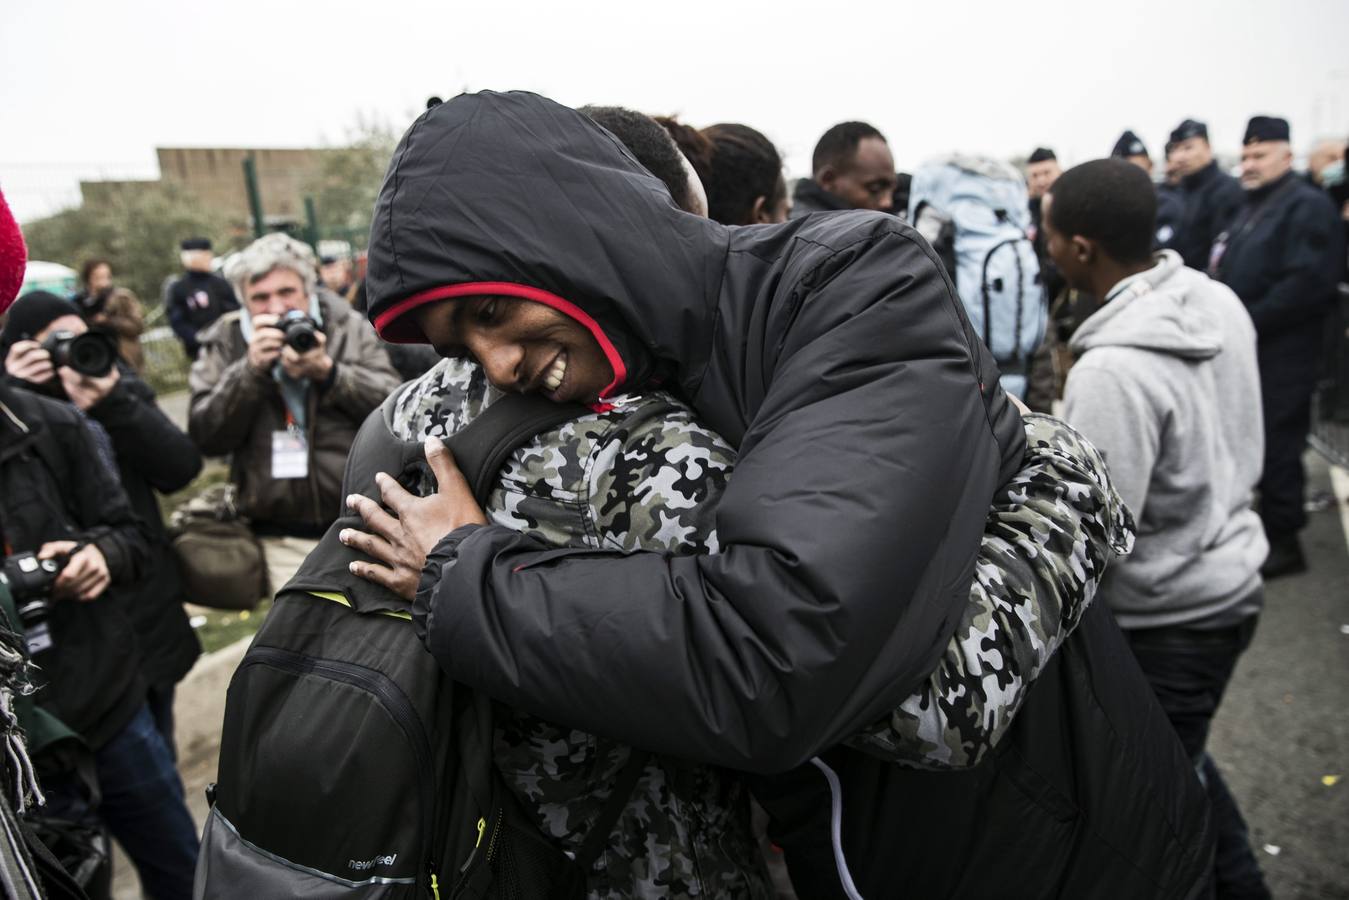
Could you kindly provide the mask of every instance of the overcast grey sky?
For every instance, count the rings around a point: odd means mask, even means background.
[[[1170,128],[1189,115],[1207,121],[1216,148],[1234,153],[1251,113],[1284,114],[1301,151],[1317,136],[1349,133],[1349,0],[1211,0],[882,2],[757,3],[722,0],[675,2],[500,2],[215,0],[211,2],[6,0],[0,3],[0,183],[22,216],[31,215],[80,175],[155,175],[154,146],[307,146],[340,142],[361,114],[403,129],[432,93],[449,96],[465,88],[530,89],[572,105],[590,102],[624,105],[652,113],[677,113],[693,125],[739,120],[763,130],[786,153],[791,174],[804,174],[817,136],[837,120],[865,118],[887,134],[901,169],[951,149],[1008,156],[1048,144],[1069,162],[1105,155],[1124,127],[1136,129],[1156,155]]]

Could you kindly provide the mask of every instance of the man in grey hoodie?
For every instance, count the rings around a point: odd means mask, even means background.
[[[1255,329],[1240,300],[1229,288],[1186,266],[1174,250],[1151,254],[1156,214],[1155,192],[1145,173],[1120,159],[1089,161],[1063,174],[1043,200],[1043,223],[1049,252],[1070,285],[1105,300],[1074,334],[1070,346],[1079,359],[1066,381],[1064,417],[1103,452],[1119,491],[1139,523],[1135,553],[1108,571],[1100,588],[1209,792],[1218,836],[1215,879],[1218,897],[1269,897],[1239,810],[1204,747],[1212,719],[1237,660],[1251,640],[1262,604],[1261,567],[1269,549],[1259,518],[1250,505],[1264,457]]]

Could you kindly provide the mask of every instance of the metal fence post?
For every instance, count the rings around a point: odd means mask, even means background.
[[[317,254],[318,248],[318,243],[320,235],[314,199],[311,194],[304,197],[304,204],[307,226],[307,240]]]
[[[255,161],[254,156],[250,155],[243,160],[243,171],[251,212],[254,222],[254,233],[256,239],[262,237],[266,231],[260,194],[258,186]]]

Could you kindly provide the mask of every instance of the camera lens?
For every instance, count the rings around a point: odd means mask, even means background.
[[[296,311],[290,311],[282,321],[282,326],[285,336],[285,343],[299,353],[304,353],[315,348],[318,344],[315,322],[303,313]]]
[[[116,348],[111,339],[101,333],[93,332],[77,335],[69,331],[58,331],[48,336],[42,345],[50,354],[53,366],[70,368],[88,377],[102,377],[110,373],[117,358]]]
[[[110,373],[115,363],[116,357],[115,349],[110,340],[103,335],[90,332],[71,339],[66,354],[66,365],[77,372],[90,377],[103,377]]]

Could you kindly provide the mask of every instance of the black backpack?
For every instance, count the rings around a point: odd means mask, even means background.
[[[611,797],[573,860],[528,820],[492,764],[493,718],[490,699],[447,678],[415,635],[405,601],[348,573],[348,563],[363,556],[337,541],[343,527],[362,527],[358,516],[339,518],[283,590],[233,677],[228,691],[217,782],[208,792],[212,807],[204,834],[194,893],[197,900],[285,898],[583,898],[585,873],[598,857],[646,762],[637,752],[616,779]],[[485,500],[508,454],[525,441],[585,411],[532,396],[512,395],[497,402],[448,442],[480,503]],[[373,475],[386,471],[415,492],[426,469],[421,443],[399,441],[390,430],[393,398],[369,416],[353,444],[344,478],[343,496],[355,492],[378,498]]]

